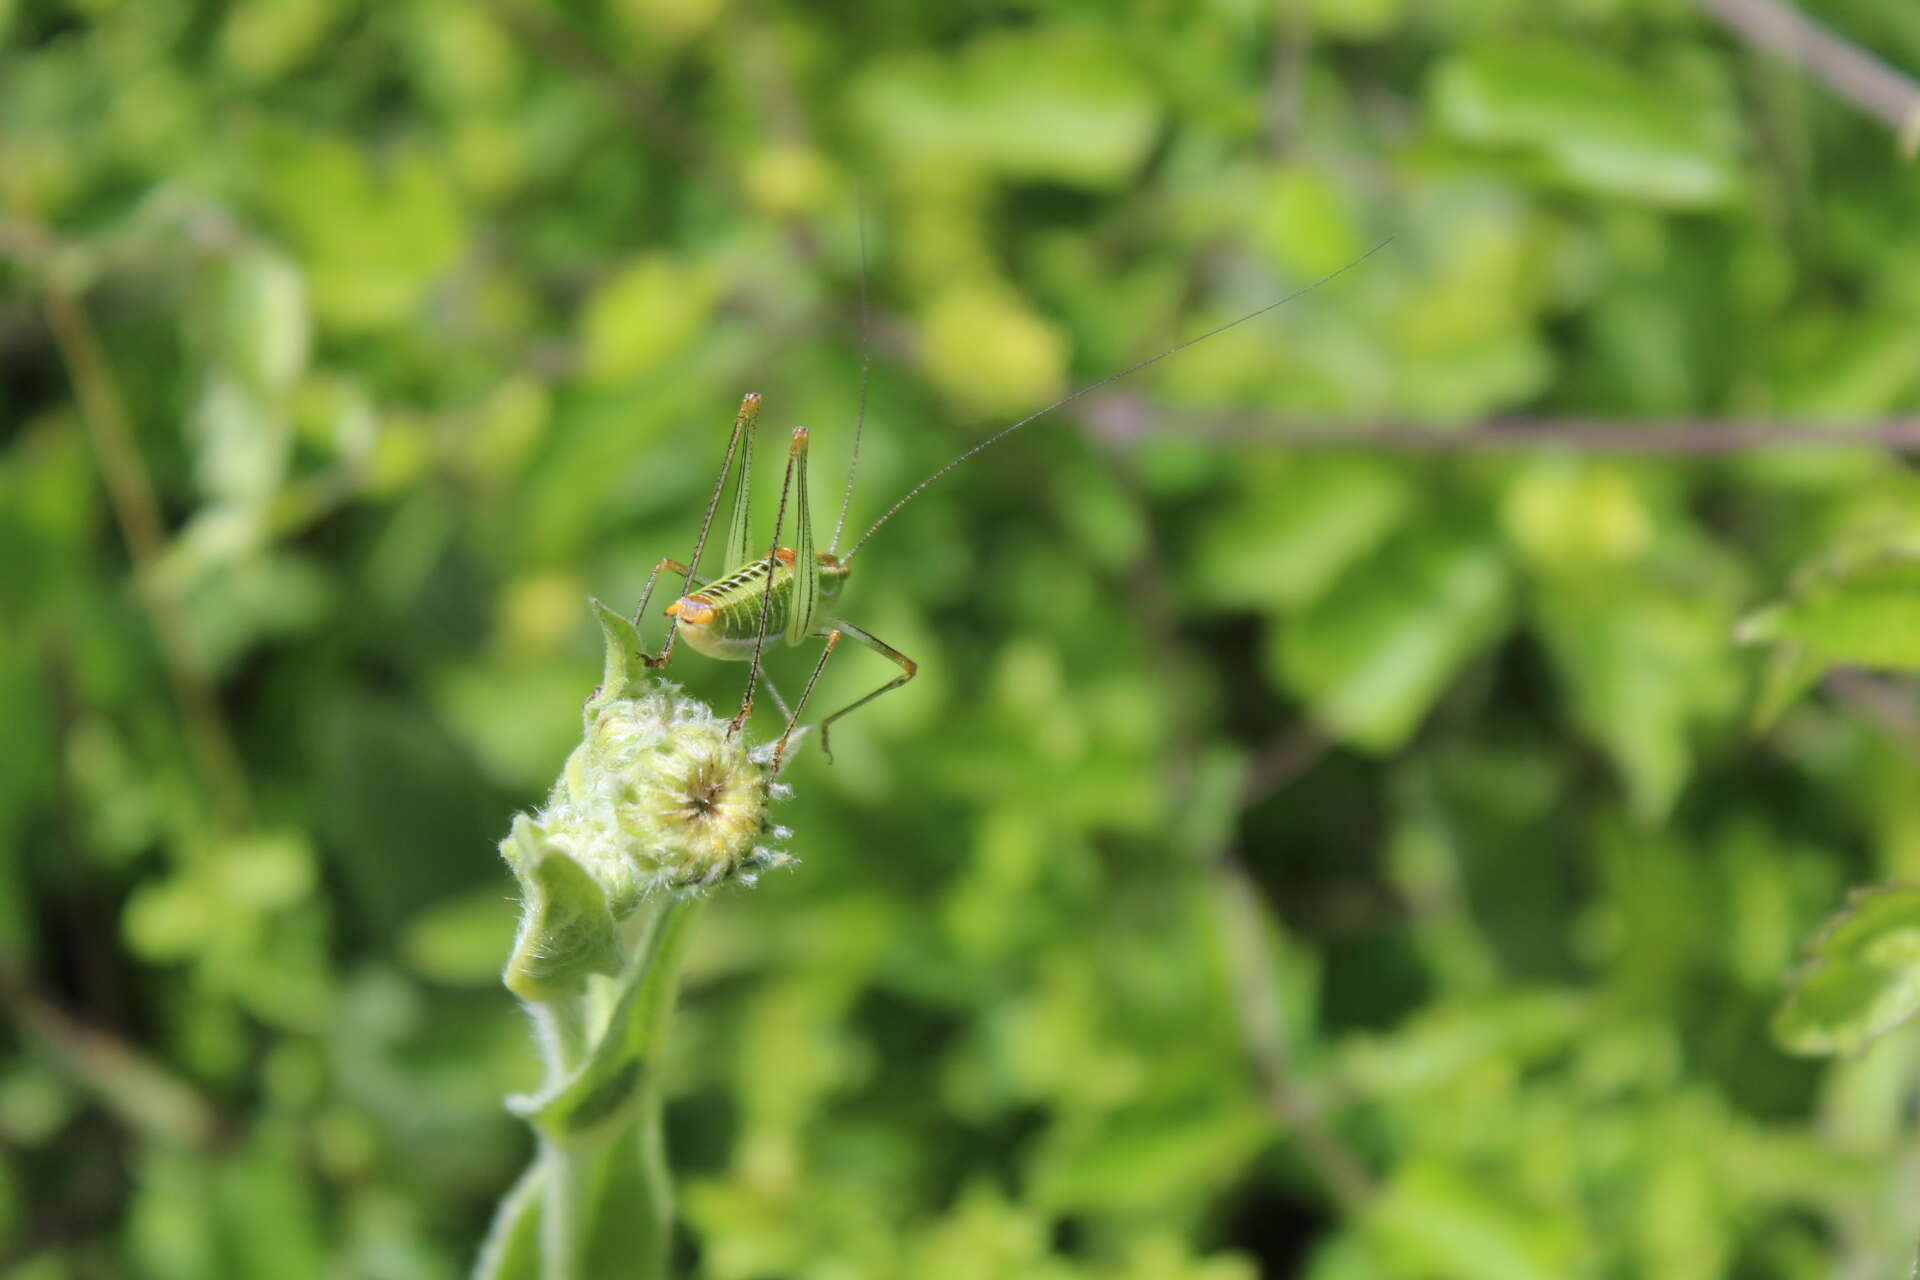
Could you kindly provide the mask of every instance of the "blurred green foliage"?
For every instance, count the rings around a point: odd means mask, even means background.
[[[1853,420],[1910,410],[1920,390],[1920,178],[1876,127],[1738,48],[1681,0],[925,5],[717,0],[4,0],[0,14],[0,996],[0,1275],[26,1277],[458,1277],[528,1150],[500,1099],[538,1078],[524,1026],[498,983],[515,912],[495,842],[559,769],[599,663],[586,597],[630,601],[659,556],[685,556],[740,392],[814,429],[819,507],[829,513],[859,402],[863,326],[875,354],[851,533],[965,444],[1060,393],[1307,283],[1392,233],[1392,245],[1331,285],[1115,387],[1140,434],[1106,431],[1115,401],[1043,422],[945,479],[860,555],[847,615],[919,660],[922,676],[792,762],[795,870],[710,904],[694,942],[667,1107],[691,1273],[713,1278],[1014,1277],[1181,1280],[1896,1274],[1912,1259],[1920,1037],[1910,1027],[1838,1061],[1789,1058],[1768,1032],[1801,943],[1857,883],[1920,878],[1911,688],[1831,664],[1916,665],[1920,483],[1898,458],[1860,447],[1683,459],[1541,451],[1494,457],[1209,443],[1205,425],[1233,412],[1298,422],[1409,422],[1467,444],[1487,417]],[[1835,929],[1781,1032],[1801,1049],[1843,1048],[1913,1003],[1908,897]],[[129,450],[86,426],[47,301],[81,291],[134,430]],[[1822,16],[1892,62],[1920,67],[1920,10],[1833,0]],[[128,542],[104,477],[127,465],[157,493],[161,538]],[[854,698],[891,671],[854,651],[836,657],[814,705]],[[744,672],[683,654],[674,675],[724,707]]]

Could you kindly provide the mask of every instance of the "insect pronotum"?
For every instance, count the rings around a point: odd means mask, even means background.
[[[753,554],[749,524],[752,446],[762,397],[754,392],[743,397],[694,547],[686,563],[664,557],[653,566],[636,607],[635,624],[638,628],[662,571],[682,576],[682,592],[664,611],[673,621],[660,654],[643,656],[650,669],[667,666],[678,637],[709,658],[750,662],[746,691],[730,730],[737,732],[751,713],[756,686],[764,681],[787,721],[771,758],[776,774],[827,659],[844,638],[866,646],[899,666],[899,674],[877,689],[824,717],[818,724],[822,751],[831,762],[827,732],[833,722],[914,678],[918,667],[909,657],[836,613],[854,556],[885,523],[949,471],[1028,424],[1104,386],[1263,315],[1349,271],[1388,243],[1383,241],[1359,257],[1298,290],[1088,384],[1002,428],[935,470],[899,498],[842,554],[839,550],[856,468],[866,389],[866,365],[863,357],[860,416],[857,420],[847,485],[831,542],[825,552],[814,549],[807,474],[808,429],[793,429],[770,545],[764,555]],[[797,701],[790,708],[761,672],[767,639],[777,635],[792,647],[816,638],[825,642]],[[737,457],[739,474],[724,549],[728,570],[715,579],[701,578],[699,568],[716,513]],[[790,496],[794,504],[797,531],[791,548],[780,542]]]

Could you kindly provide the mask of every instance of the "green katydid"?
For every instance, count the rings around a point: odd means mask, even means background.
[[[1026,425],[1106,385],[1261,316],[1339,276],[1384,247],[1384,242],[1307,286],[1084,386],[999,430],[935,470],[890,506],[842,555],[838,550],[850,500],[864,411],[865,367],[846,491],[828,550],[815,551],[807,479],[808,429],[793,429],[770,545],[763,556],[751,548],[749,501],[752,447],[761,398],[756,392],[743,397],[691,556],[685,563],[665,557],[652,568],[636,608],[635,623],[638,627],[662,571],[682,576],[682,593],[664,611],[674,620],[659,655],[642,655],[651,669],[668,665],[677,637],[711,658],[750,662],[746,692],[731,729],[737,732],[750,714],[768,639],[776,634],[792,647],[816,638],[825,642],[798,699],[790,709],[769,681],[767,686],[787,721],[771,757],[776,774],[827,658],[843,638],[856,641],[895,663],[901,672],[884,685],[823,718],[818,725],[822,750],[831,762],[827,731],[834,721],[911,680],[918,670],[911,658],[836,614],[854,557],[878,529],[946,473]],[[737,457],[739,465],[736,492],[724,549],[729,570],[713,580],[701,578],[699,568],[712,524]],[[791,548],[780,542],[790,495],[794,502],[797,532]]]

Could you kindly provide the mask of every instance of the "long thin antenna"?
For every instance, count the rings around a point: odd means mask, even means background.
[[[946,473],[1021,428],[1102,387],[1126,377],[1186,349],[1253,320],[1326,284],[1357,266],[1391,243],[1393,238],[1388,237],[1353,260],[1294,292],[1079,388],[1060,399],[1003,428],[965,451],[936,470],[911,489],[882,514],[861,536],[841,559],[848,562],[879,528]]]
[[[868,270],[863,200],[856,191],[855,203],[859,269],[860,323],[862,354],[856,423],[843,499],[829,548],[829,555],[837,552],[849,510],[859,459],[860,445],[867,402],[871,355]]]

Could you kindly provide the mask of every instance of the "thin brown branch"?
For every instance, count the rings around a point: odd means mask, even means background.
[[[1766,450],[1882,449],[1920,453],[1920,416],[1851,423],[1796,419],[1677,420],[1513,417],[1462,426],[1406,422],[1329,424],[1244,413],[1201,413],[1164,407],[1138,397],[1112,394],[1095,400],[1084,414],[1093,431],[1108,442],[1124,446],[1162,435],[1252,447],[1416,453],[1474,453],[1497,454],[1559,451],[1614,455],[1700,457],[1737,455]]]
[[[133,562],[135,586],[148,615],[182,719],[189,747],[218,819],[231,830],[250,822],[251,802],[245,771],[216,695],[188,638],[188,629],[176,601],[159,586],[155,571],[168,539],[155,490],[138,450],[130,419],[84,302],[61,278],[57,268],[44,273],[44,304],[48,325],[64,363],[124,541]]]
[[[1327,1194],[1346,1216],[1358,1213],[1374,1193],[1373,1179],[1363,1160],[1324,1119],[1322,1102],[1297,1079],[1283,997],[1275,980],[1271,915],[1232,850],[1199,850],[1207,859],[1235,1022],[1263,1104]],[[1166,566],[1150,537],[1129,570],[1125,596],[1152,644],[1161,681],[1171,689],[1168,746],[1164,758],[1167,791],[1174,805],[1193,804],[1204,728],[1199,722],[1201,663],[1182,634]],[[1243,772],[1233,803],[1236,814],[1302,775],[1328,748],[1328,740],[1315,728],[1308,726],[1287,732],[1256,754]],[[1129,459],[1117,452],[1108,454],[1115,475],[1145,521],[1148,496]]]
[[[1269,61],[1267,103],[1270,152],[1283,157],[1292,147],[1306,106],[1309,55],[1312,47],[1312,7],[1295,0],[1277,0],[1274,17],[1273,50]]]
[[[1275,979],[1269,916],[1261,897],[1236,856],[1229,854],[1219,861],[1216,872],[1216,916],[1223,931],[1236,1012],[1245,1047],[1261,1086],[1266,1105],[1299,1145],[1307,1161],[1344,1214],[1350,1217],[1362,1210],[1374,1193],[1373,1177],[1358,1155],[1324,1122],[1319,1104],[1299,1086],[1291,1051],[1284,998]]]
[[[0,970],[0,1003],[19,1027],[132,1128],[150,1137],[202,1148],[218,1140],[223,1124],[219,1113],[192,1084],[111,1031],[78,1020],[13,975]]]
[[[1920,711],[1916,707],[1910,682],[1876,677],[1856,668],[1840,667],[1829,672],[1821,682],[1827,693],[1878,726],[1910,753],[1920,756]]]
[[[1331,740],[1317,726],[1303,723],[1275,736],[1250,762],[1243,780],[1240,805],[1243,810],[1254,806],[1276,791],[1286,787],[1313,767],[1331,747]]]
[[[1702,8],[1752,45],[1796,66],[1832,93],[1886,124],[1895,134],[1904,153],[1911,155],[1920,143],[1920,83],[1779,0],[1700,0]]]

